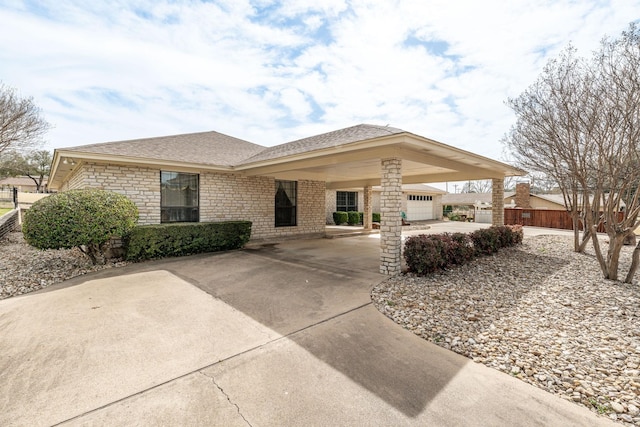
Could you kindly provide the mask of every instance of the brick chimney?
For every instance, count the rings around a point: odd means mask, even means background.
[[[530,201],[530,183],[517,183],[516,188],[515,201],[516,207],[525,208],[531,208]]]

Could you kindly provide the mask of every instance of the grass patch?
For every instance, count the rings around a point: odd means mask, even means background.
[[[13,209],[9,208],[0,208],[0,216],[1,216],[11,211]]]

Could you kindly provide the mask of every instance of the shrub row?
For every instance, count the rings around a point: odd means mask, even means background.
[[[199,253],[229,250],[241,248],[249,241],[252,223],[248,221],[231,221],[227,222],[203,223],[183,223],[137,226],[124,238],[126,249],[126,259],[131,260],[141,260],[155,258],[186,255]]]
[[[351,212],[338,211],[333,213],[333,220],[336,225],[340,225],[346,223],[350,225],[363,224],[363,220],[364,214],[363,212],[349,211]],[[380,213],[372,213],[372,222],[380,222]]]
[[[500,249],[522,243],[523,233],[521,226],[494,226],[487,229],[480,229],[469,234],[459,233],[449,233],[429,235],[419,235],[410,237],[405,241],[404,256],[410,271],[419,275],[425,275],[440,270],[444,270],[454,265],[461,265],[468,262],[476,256],[495,253]]]

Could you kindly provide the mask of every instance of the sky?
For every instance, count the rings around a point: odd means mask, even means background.
[[[213,130],[266,146],[270,146],[362,123],[392,126],[498,160],[507,160],[500,140],[516,120],[504,101],[517,96],[535,80],[546,63],[571,42],[586,57],[596,50],[603,36],[617,37],[630,23],[640,19],[640,0],[456,0],[298,0],[286,1],[256,0],[119,0],[107,1],[91,0],[0,0],[0,82],[17,89],[22,97],[32,97],[53,129],[47,133],[44,148],[51,149],[101,142]]]

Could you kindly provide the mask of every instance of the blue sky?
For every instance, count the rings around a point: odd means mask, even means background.
[[[496,159],[503,159],[502,137],[515,119],[504,103],[507,98],[516,96],[534,80],[546,62],[571,41],[585,55],[596,49],[603,35],[617,36],[632,21],[640,19],[640,0],[591,1],[587,0],[438,1],[420,0],[393,1],[299,0],[280,2],[268,0],[243,1],[117,0],[108,2],[77,0],[0,0],[0,81],[19,90],[22,96],[32,96],[54,128],[47,134],[46,148],[55,148],[116,140],[214,130],[264,145],[273,145],[359,123],[387,124]]]

